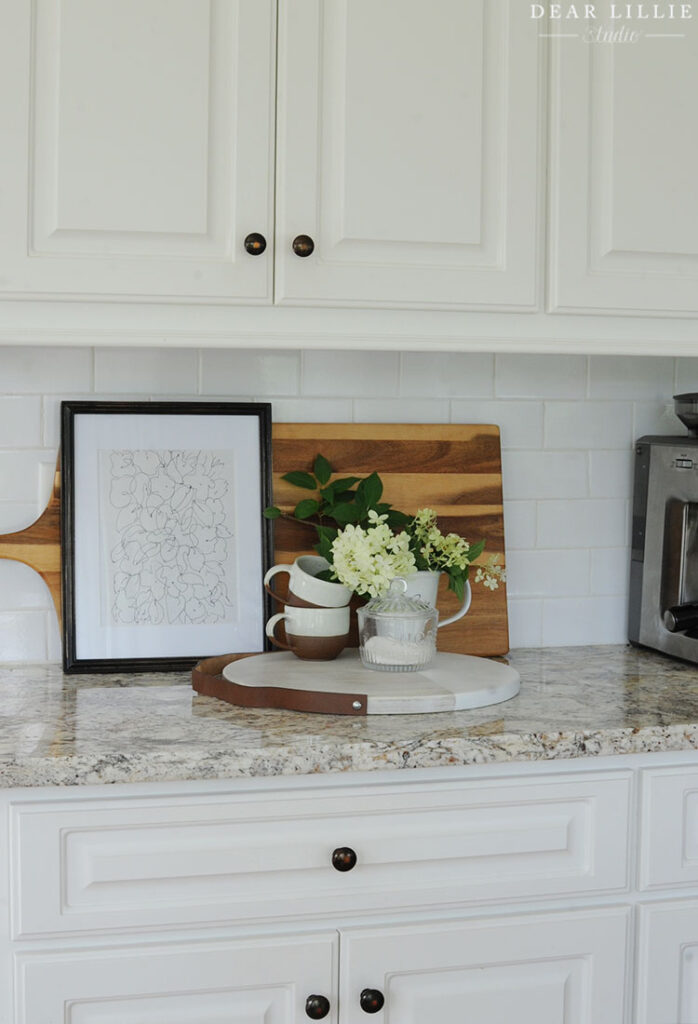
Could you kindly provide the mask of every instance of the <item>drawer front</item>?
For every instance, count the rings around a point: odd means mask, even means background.
[[[164,925],[311,916],[347,911],[517,899],[619,889],[626,885],[629,773],[523,781],[507,779],[481,783],[399,784],[346,789],[323,788],[311,794],[247,793],[184,800],[128,799],[13,805],[14,933],[16,937],[88,930],[146,928]],[[332,852],[342,846],[355,850],[357,866],[343,873],[332,868]]]
[[[642,773],[642,833],[639,886],[642,890],[680,885],[695,885],[698,881],[698,768],[648,769]]]

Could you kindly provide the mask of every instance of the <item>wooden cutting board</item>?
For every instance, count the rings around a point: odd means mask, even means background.
[[[317,454],[322,452],[339,474],[364,476],[376,469],[384,482],[384,499],[408,514],[428,505],[436,511],[443,532],[456,532],[474,542],[484,537],[488,543],[480,562],[497,553],[504,564],[504,537],[499,427],[491,425],[359,424],[310,424],[275,424],[273,428],[273,491],[276,505],[289,513],[300,499],[311,495],[282,481],[282,475],[292,470],[310,470]],[[439,630],[438,645],[440,651],[486,656],[505,654],[509,649],[506,592],[504,585],[494,592],[474,582],[471,609],[463,619]],[[298,553],[311,552],[315,539],[315,530],[298,522],[281,519],[275,523],[275,562],[291,563]],[[442,576],[438,606],[443,618],[458,610],[458,601],[447,589],[447,580]]]
[[[386,500],[407,513],[428,505],[436,510],[444,533],[453,530],[474,541],[484,536],[488,542],[484,556],[497,553],[504,560],[504,539],[499,428],[487,425],[279,424],[273,425],[273,462],[275,503],[290,512],[303,494],[280,479],[288,470],[309,469],[320,451],[342,475],[366,475],[376,469],[384,481]],[[439,650],[487,656],[502,654],[508,650],[508,630],[505,586],[493,591],[473,583],[473,604],[465,618],[439,631]],[[57,472],[48,507],[35,524],[23,531],[0,536],[0,558],[16,559],[34,568],[46,580],[60,620],[60,478]],[[275,562],[292,562],[298,553],[310,552],[316,537],[312,529],[300,523],[279,520],[275,531]],[[443,617],[456,610],[457,603],[443,579],[439,607]]]

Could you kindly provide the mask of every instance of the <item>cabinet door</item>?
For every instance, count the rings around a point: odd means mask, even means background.
[[[637,1024],[698,1024],[698,900],[639,907],[639,951],[637,973],[638,1001]]]
[[[528,5],[509,0],[280,0],[276,292],[281,302],[461,308],[530,307],[535,303],[537,175],[539,140],[539,31],[528,17]],[[303,233],[315,241],[312,256],[301,258],[293,253],[292,240]]]
[[[370,929],[342,932],[340,970],[341,1024],[364,1024],[366,1016],[360,1005],[362,990],[376,990],[384,996],[384,1020],[396,1024],[461,1024],[465,1021],[528,1024],[621,1024],[624,1020],[624,989],[628,912],[620,907],[600,911],[514,917],[388,929]]]
[[[329,1000],[331,1009],[325,1020],[331,1024],[337,1024],[336,971],[336,933],[311,937],[150,946],[127,949],[76,950],[69,953],[29,953],[17,955],[17,1024],[65,1022],[71,1024],[215,1024],[293,1024],[306,1019],[305,1004],[309,995],[321,995]]]
[[[0,294],[46,297],[164,298],[271,301],[272,254],[248,255],[242,243],[249,232],[271,233],[275,0],[8,0],[0,13],[0,137],[3,141],[3,187],[0,191]]]
[[[603,312],[690,315],[698,313],[698,191],[695,186],[695,169],[698,162],[698,134],[695,129],[698,88],[698,26],[694,21],[641,21],[642,37],[635,43],[587,43],[581,38],[564,38],[554,42],[551,93],[553,111],[551,185],[552,202],[550,308],[555,311],[599,313]]]

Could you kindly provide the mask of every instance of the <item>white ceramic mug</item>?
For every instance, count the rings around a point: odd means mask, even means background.
[[[264,578],[265,589],[278,601],[284,601],[288,605],[313,608],[340,608],[348,605],[352,594],[351,590],[340,583],[316,579],[317,574],[329,568],[329,562],[320,556],[302,555],[297,557],[292,565],[278,564],[269,569]],[[279,573],[289,573],[288,597],[284,598],[274,592],[269,583]]]
[[[284,611],[276,614],[270,618],[266,625],[266,635],[276,646],[292,651],[297,657],[307,660],[331,660],[337,657],[346,645],[349,629],[349,606],[338,608],[313,608],[290,605],[286,605]],[[276,637],[276,628],[280,621],[284,621],[288,644]]]
[[[404,596],[419,597],[434,608],[436,607],[439,582],[442,572],[425,571],[418,571],[405,576],[408,585]],[[470,581],[465,581],[464,598],[460,609],[454,614],[438,622],[438,628],[448,625],[460,619],[468,612],[471,602],[471,592]]]

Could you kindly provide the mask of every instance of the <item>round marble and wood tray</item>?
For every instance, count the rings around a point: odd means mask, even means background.
[[[374,714],[419,714],[477,708],[506,701],[519,693],[520,677],[516,670],[505,664],[473,656],[439,652],[429,668],[419,672],[379,672],[363,668],[356,651],[346,650],[335,661],[304,661],[287,652],[254,655],[239,659],[208,659],[197,666],[193,673],[193,684],[196,691],[247,707],[275,707],[280,709],[360,716]]]

